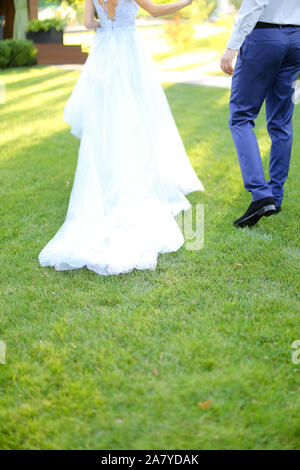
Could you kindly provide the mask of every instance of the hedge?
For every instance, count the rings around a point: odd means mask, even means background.
[[[32,41],[30,40],[19,40],[10,39],[6,40],[0,40],[0,68],[6,68],[23,66],[27,66],[36,64],[37,51]]]

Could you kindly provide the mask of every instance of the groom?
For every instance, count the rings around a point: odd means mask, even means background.
[[[300,0],[243,0],[232,35],[221,60],[221,68],[226,74],[233,75],[230,103],[230,117],[229,124],[237,153],[244,183],[246,190],[252,193],[252,202],[243,216],[234,222],[235,227],[254,226],[262,216],[268,216],[280,212],[285,182],[288,175],[293,136],[292,118],[294,107],[293,101],[294,85],[300,71]],[[266,182],[260,153],[254,130],[254,122],[260,111],[265,99],[268,132],[272,142],[269,169],[270,180]],[[235,71],[233,68],[233,61],[239,50]]]

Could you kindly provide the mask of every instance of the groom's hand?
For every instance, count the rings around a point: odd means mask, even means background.
[[[234,71],[233,65],[233,61],[236,56],[238,51],[230,49],[226,49],[221,58],[221,65],[220,63],[221,68],[224,73],[229,75],[233,75]]]

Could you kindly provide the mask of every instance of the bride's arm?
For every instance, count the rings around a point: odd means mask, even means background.
[[[155,17],[172,14],[185,7],[189,5],[194,1],[192,0],[180,0],[176,2],[168,4],[156,4],[151,0],[136,0],[136,3],[145,10],[151,15]]]
[[[84,26],[88,29],[94,29],[100,27],[100,21],[95,18],[95,8],[92,0],[85,0],[84,20]]]

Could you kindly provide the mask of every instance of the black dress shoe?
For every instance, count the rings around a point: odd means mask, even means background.
[[[267,217],[273,214],[277,213],[275,202],[274,198],[268,197],[269,198],[264,198],[257,201],[253,201],[243,216],[235,221],[234,222],[234,226],[242,228],[246,226],[253,226],[259,221],[261,217],[265,216]]]

